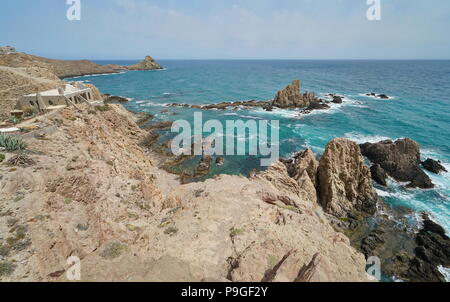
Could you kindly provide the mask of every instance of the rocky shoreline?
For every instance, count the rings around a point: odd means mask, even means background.
[[[4,54],[0,54],[0,66],[3,66],[15,68],[23,68],[38,67],[45,68],[49,70],[61,79],[82,76],[101,74],[111,74],[126,70],[157,70],[164,68],[160,65],[150,56],[145,57],[145,59],[137,64],[130,66],[115,65],[111,64],[107,65],[100,65],[88,60],[76,60],[72,61],[68,60],[60,60],[50,59],[18,52],[12,52]]]
[[[222,175],[208,179],[209,172],[214,165],[221,167],[227,159],[223,157],[209,157],[173,156],[169,150],[170,140],[160,142],[161,134],[171,128],[171,121],[154,122],[151,114],[129,112],[120,105],[126,98],[103,95],[107,105],[69,107],[34,117],[18,125],[23,131],[15,136],[22,144],[15,143],[16,149],[2,147],[0,169],[0,281],[66,281],[67,257],[76,255],[82,260],[82,281],[269,281],[273,282],[326,281],[374,281],[366,272],[366,258],[377,255],[382,261],[382,273],[408,281],[445,281],[438,267],[450,267],[450,241],[443,228],[432,221],[428,215],[422,214],[423,226],[416,232],[396,223],[405,219],[405,215],[389,208],[375,191],[372,180],[387,186],[386,177],[408,182],[408,187],[432,188],[433,184],[420,166],[439,174],[445,168],[432,158],[420,163],[420,145],[409,139],[361,144],[340,137],[329,142],[320,159],[310,150],[301,150],[291,158],[278,161],[264,171],[253,171],[250,176]],[[311,93],[300,94],[300,80],[280,91],[273,100],[265,102],[251,101],[207,105],[196,109],[261,108],[270,111],[274,108],[312,110],[324,109],[328,104]],[[45,67],[3,67],[16,85],[18,77],[32,79],[31,88],[59,83],[59,78]],[[197,161],[195,167],[188,171],[172,169],[189,160]],[[344,98],[337,95],[328,95],[330,102],[341,104]],[[366,166],[366,160],[371,160],[372,167]]]

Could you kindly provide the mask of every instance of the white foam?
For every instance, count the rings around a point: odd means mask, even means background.
[[[347,138],[359,144],[365,143],[367,142],[372,143],[376,143],[385,140],[392,140],[392,138],[383,136],[373,135],[367,135],[356,132],[350,132],[345,134],[345,138]]]
[[[438,266],[438,268],[439,272],[443,275],[446,280],[446,282],[450,282],[450,268],[446,268],[442,266]]]

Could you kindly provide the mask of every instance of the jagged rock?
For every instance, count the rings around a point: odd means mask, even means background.
[[[115,96],[104,94],[103,97],[105,103],[124,103],[128,102],[128,99],[123,97],[117,96]]]
[[[151,56],[146,56],[146,58],[144,60],[137,64],[130,66],[127,67],[128,70],[150,70],[163,69],[162,66],[157,63],[156,62]]]
[[[337,217],[347,217],[349,213],[355,211],[371,214],[375,212],[378,198],[372,186],[371,176],[369,168],[365,165],[359,148],[357,144],[349,140],[340,138],[332,141],[328,144],[324,153],[319,163],[318,174],[318,182],[317,187],[319,194],[320,203],[326,212]]]
[[[372,177],[373,180],[380,185],[387,187],[387,178],[388,176],[386,172],[379,164],[374,164],[370,169]]]
[[[278,107],[282,108],[286,108],[295,106],[296,107],[300,107],[299,105],[305,107],[308,105],[303,103],[302,97],[300,91],[300,80],[294,80],[291,85],[288,85],[285,89],[278,91],[278,92],[274,100],[272,105]]]
[[[316,185],[317,171],[319,164],[318,160],[317,160],[315,155],[311,149],[307,149],[294,155],[292,159],[289,163],[286,163],[288,170],[289,175],[296,180],[297,180],[302,176],[305,171],[314,185]]]
[[[437,161],[429,158],[425,161],[422,162],[422,166],[427,170],[433,173],[438,174],[441,172],[447,172],[446,168],[442,165],[440,161]]]
[[[423,227],[416,236],[416,242],[418,245],[415,250],[416,257],[410,262],[409,269],[405,277],[409,280],[414,282],[427,281],[436,281],[445,282],[445,279],[436,267],[441,266],[448,268],[450,267],[450,239],[446,234],[444,229],[433,221],[425,214],[423,214]]]
[[[388,98],[390,97],[385,94],[381,94],[377,95],[378,98],[383,99],[390,99]]]
[[[300,91],[300,80],[294,80],[291,85],[288,85],[285,89],[278,91],[275,98],[272,103],[272,106],[282,108],[304,108],[310,106],[311,102],[318,101],[314,93],[305,93],[302,95]]]
[[[420,168],[420,147],[416,142],[407,138],[405,139],[400,139],[394,142],[387,140],[376,143],[367,143],[360,145],[362,154],[375,164],[379,164],[390,176],[399,181],[405,182],[408,181],[411,183],[407,187],[433,188],[434,186],[429,177]]]

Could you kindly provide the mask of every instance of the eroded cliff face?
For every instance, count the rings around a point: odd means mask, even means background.
[[[340,138],[332,141],[328,144],[322,157],[318,169],[318,189],[320,202],[327,213],[331,214],[337,217],[347,217],[348,214],[356,210],[368,214],[374,214],[376,210],[377,196],[373,188],[370,170],[364,163],[359,147],[356,143],[345,139]]]
[[[31,151],[25,155],[35,161],[23,166],[9,166],[5,164],[14,155],[7,152],[5,161],[0,167],[0,203],[1,263],[10,269],[0,275],[1,281],[66,281],[67,257],[76,256],[81,259],[81,276],[83,281],[339,281],[368,281],[364,256],[355,250],[344,235],[334,231],[318,204],[308,199],[298,181],[290,176],[286,167],[281,162],[251,178],[225,175],[199,183],[180,185],[177,177],[159,169],[153,156],[138,145],[147,133],[138,127],[134,116],[119,105],[109,105],[106,110],[99,111],[85,106],[81,112],[68,108],[42,116],[31,122],[39,129],[24,135]]]

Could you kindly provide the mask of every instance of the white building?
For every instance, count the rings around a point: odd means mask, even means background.
[[[83,103],[88,103],[92,105],[102,102],[99,100],[94,100],[93,94],[91,88],[88,87],[79,82],[65,85],[56,89],[26,95],[20,98],[16,105],[15,110],[11,113],[14,115],[23,115],[24,112],[31,109],[36,112],[45,112],[61,108],[72,105],[75,105]]]

